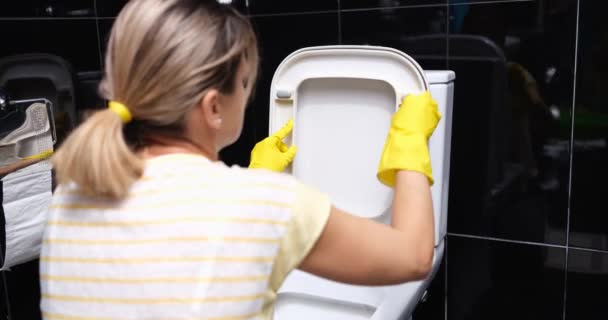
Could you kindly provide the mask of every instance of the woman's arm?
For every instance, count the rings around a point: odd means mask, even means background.
[[[432,266],[434,247],[434,224],[432,204],[428,179],[422,174],[411,171],[398,171],[396,179],[395,196],[393,201],[392,218],[392,227],[346,213],[332,206],[328,222],[315,246],[301,264],[300,269],[323,277],[342,282],[365,285],[387,285],[426,278]]]
[[[440,118],[436,103],[427,92],[421,95],[406,97],[393,118],[378,170],[378,178],[384,184],[395,187],[392,210],[392,227],[366,219],[354,216],[332,207],[327,223],[315,245],[299,266],[302,270],[331,279],[355,284],[378,285],[392,284],[425,278],[431,270],[434,251],[434,220],[430,186],[433,180],[428,142]]]

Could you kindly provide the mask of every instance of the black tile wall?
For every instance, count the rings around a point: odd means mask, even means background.
[[[116,17],[124,6],[129,0],[96,0],[96,5],[97,13],[98,17]],[[246,0],[233,0],[231,1],[217,1],[225,3],[228,2],[232,4],[236,8],[245,14],[247,11]]]
[[[465,4],[486,3],[509,2],[524,1],[537,1],[535,0],[448,0],[449,4]]]
[[[328,11],[334,11],[338,10],[338,0],[318,0],[296,1],[284,1],[262,0],[248,0],[249,8],[249,13],[253,15],[264,14],[279,14],[303,12]],[[302,28],[307,28],[307,25],[302,25]]]
[[[8,300],[8,296],[6,293],[9,291],[6,287],[6,281],[4,272],[0,272],[0,317],[2,317],[2,319],[11,319],[10,312],[10,305]]]
[[[101,57],[105,60],[105,55],[109,38],[110,37],[111,29],[115,20],[114,18],[103,18],[98,20],[99,40],[101,53]],[[102,66],[106,63],[103,59],[101,62]]]
[[[606,308],[606,293],[608,290],[608,253],[604,252],[600,252],[586,251],[571,249],[568,256],[568,275],[567,282],[568,288],[567,297],[566,320],[572,320],[577,319],[596,320],[608,318],[608,311]]]
[[[23,319],[28,320],[41,319],[40,308],[40,289],[38,272],[39,267],[38,259],[24,264],[13,267],[11,271],[4,272],[7,281],[8,297],[10,305],[11,319],[19,320]]]
[[[129,0],[97,0],[96,7],[97,15],[100,17],[116,17],[124,6]]]
[[[447,6],[428,6],[426,7],[389,8],[351,11],[341,13],[341,36],[343,44],[374,45],[392,47],[403,51],[416,58],[422,67],[426,69],[446,69],[447,65]]]
[[[94,0],[64,0],[60,1],[56,0],[20,0],[18,1],[3,1],[0,5],[0,17],[23,18],[29,18],[36,17],[40,18],[45,17],[90,17],[95,16]]]
[[[578,57],[576,107],[574,115],[574,128],[572,186],[571,225],[570,244],[575,246],[603,250],[608,250],[608,216],[605,212],[605,202],[606,188],[601,185],[608,179],[608,167],[602,164],[608,163],[608,109],[605,104],[606,98],[605,80],[608,75],[608,66],[606,59],[608,52],[608,22],[602,14],[600,3],[596,1],[585,0],[580,3]]]
[[[574,63],[576,32],[576,0],[565,0],[563,6],[554,6],[556,2],[528,1],[457,5],[450,6],[449,56],[449,69],[454,70],[458,78],[455,90],[449,228],[450,232],[535,242],[565,245],[568,208],[569,166],[570,115],[572,111]]]
[[[447,0],[340,0],[341,9],[346,10],[358,9],[381,8],[386,8],[404,6],[429,5],[436,5],[447,4]]]
[[[562,319],[564,290],[566,249],[550,247],[450,236],[448,240],[449,247],[448,256],[447,312],[449,320],[472,319],[494,319],[498,320],[527,319],[536,319],[555,320]]]
[[[100,66],[96,23],[94,19],[70,19],[48,20],[0,20],[0,38],[2,42],[0,49],[0,56],[4,56],[27,53],[48,53],[58,55],[69,61],[77,71],[98,70]]]

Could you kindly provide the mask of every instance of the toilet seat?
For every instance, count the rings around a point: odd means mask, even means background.
[[[301,49],[288,56],[277,69],[273,77],[270,94],[269,132],[277,132],[289,119],[294,118],[293,134],[285,140],[287,144],[295,143],[298,147],[298,154],[289,170],[301,181],[329,194],[334,205],[354,214],[386,223],[390,223],[391,190],[377,181],[376,171],[392,115],[405,95],[430,90],[424,72],[413,59],[401,52],[390,48],[363,46],[326,46]],[[392,286],[359,286],[337,283],[295,269],[287,278],[280,289],[275,309],[275,319],[395,319],[411,305],[415,306],[428,285],[429,280]],[[433,268],[435,272],[443,253],[443,237],[437,236]]]

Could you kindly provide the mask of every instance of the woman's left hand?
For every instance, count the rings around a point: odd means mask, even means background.
[[[290,120],[286,125],[277,132],[256,144],[251,153],[251,161],[249,168],[265,169],[277,172],[281,172],[292,162],[295,157],[297,150],[295,145],[289,147],[282,141],[286,136],[290,134],[293,128],[293,120]]]

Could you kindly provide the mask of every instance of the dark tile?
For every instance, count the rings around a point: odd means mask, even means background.
[[[35,261],[30,262],[13,267],[10,272],[5,272],[9,294],[10,309],[12,319],[18,319],[37,320],[41,319],[40,306],[39,263],[36,259]]]
[[[446,285],[446,272],[445,255],[437,272],[427,290],[427,294],[417,306],[411,318],[418,320],[445,320]]]
[[[86,110],[97,109],[105,107],[105,101],[100,97],[98,88],[102,77],[102,71],[91,71],[89,72],[82,72],[77,74],[76,84],[77,88],[78,105],[77,108],[79,112]]]
[[[129,0],[98,0],[96,4],[97,14],[100,17],[113,17],[117,16],[120,11]]]
[[[268,125],[270,85],[275,70],[282,60],[294,51],[306,47],[324,45],[333,45],[338,44],[338,18],[337,13],[323,13],[321,14],[312,14],[285,16],[254,17],[253,22],[258,34],[261,58],[261,66],[255,95],[250,107],[256,111],[255,124],[257,136],[257,140],[261,140],[268,135]],[[309,26],[304,29],[300,26]]]
[[[608,52],[608,21],[602,13],[601,2],[584,0],[580,4],[578,55],[578,63],[576,87],[576,107],[574,117],[574,136],[572,182],[571,225],[570,244],[576,246],[604,250],[608,250],[608,215],[604,214],[605,208],[606,188],[602,185],[608,178],[608,112],[606,107],[607,95],[605,80],[608,75],[608,64],[605,59]]]
[[[594,252],[570,249],[568,259],[567,297],[566,302],[566,320],[575,319],[598,320],[608,318],[608,309],[606,309],[606,293],[608,290],[608,253],[604,252]]]
[[[5,271],[0,271],[0,318],[10,320],[10,306],[8,298],[8,291],[6,285]],[[5,223],[4,211],[2,205],[0,205],[0,265],[4,265],[4,253],[6,250]],[[3,199],[3,187],[1,179],[0,182],[0,199]]]
[[[369,45],[374,45],[390,47],[400,50],[410,55],[417,60],[424,69],[445,69],[447,65],[447,6],[436,6],[434,7],[421,7],[356,11],[343,12],[341,16],[342,26],[342,43],[346,44]]]
[[[29,53],[46,53],[60,56],[70,62],[77,71],[86,70],[99,70],[99,60],[96,24],[94,20],[71,20],[40,20],[0,21],[0,38],[4,42],[0,49],[0,57],[11,55]]]
[[[0,317],[3,319],[11,320],[10,313],[8,296],[8,292],[7,289],[5,285],[6,284],[5,277],[5,272],[1,271],[3,272],[0,272]]]
[[[256,129],[255,122],[256,110],[250,107],[246,112],[242,132],[238,140],[232,145],[226,148],[220,152],[220,159],[228,165],[237,165],[243,167],[248,167],[250,160],[250,154],[256,142]]]
[[[501,2],[505,2],[524,1],[529,1],[533,2],[538,0],[448,0],[449,4],[459,4],[465,6],[472,4],[481,3],[485,3],[496,2],[494,3]]]
[[[338,10],[338,0],[318,0],[296,1],[287,1],[265,0],[248,0],[249,8],[249,13],[254,15],[259,14],[270,14],[293,13],[300,12],[323,11]],[[302,25],[303,29],[308,27]]]
[[[128,1],[129,0],[97,0],[97,13],[99,17],[115,17],[119,14],[121,10]],[[228,1],[240,11],[244,13],[247,11],[246,4],[246,0],[231,0],[233,1]],[[222,2],[227,2],[225,1],[219,1]]]
[[[108,18],[109,19],[99,19],[98,23],[99,27],[99,36],[101,49],[102,65],[105,65],[105,55],[109,38],[111,33],[111,29],[116,19],[112,19]]]
[[[568,119],[572,110],[574,57],[576,36],[576,0],[546,2],[532,1],[450,6],[449,69],[456,71],[452,137],[452,150],[449,204],[449,232],[554,244],[565,244],[568,200],[570,153],[568,148],[571,130]],[[563,2],[564,8],[554,5]]]
[[[354,9],[377,8],[386,8],[403,6],[422,5],[436,5],[447,4],[447,0],[340,0],[340,5],[342,10]]]
[[[17,1],[2,1],[0,4],[0,19],[3,17],[20,18],[27,17],[91,17],[95,15],[93,0],[21,0]]]
[[[448,319],[453,320],[493,319],[497,320],[530,319],[557,320],[562,319],[563,312],[565,249],[552,247],[501,242],[489,240],[465,238],[450,236],[448,242],[448,270],[447,299]]]

